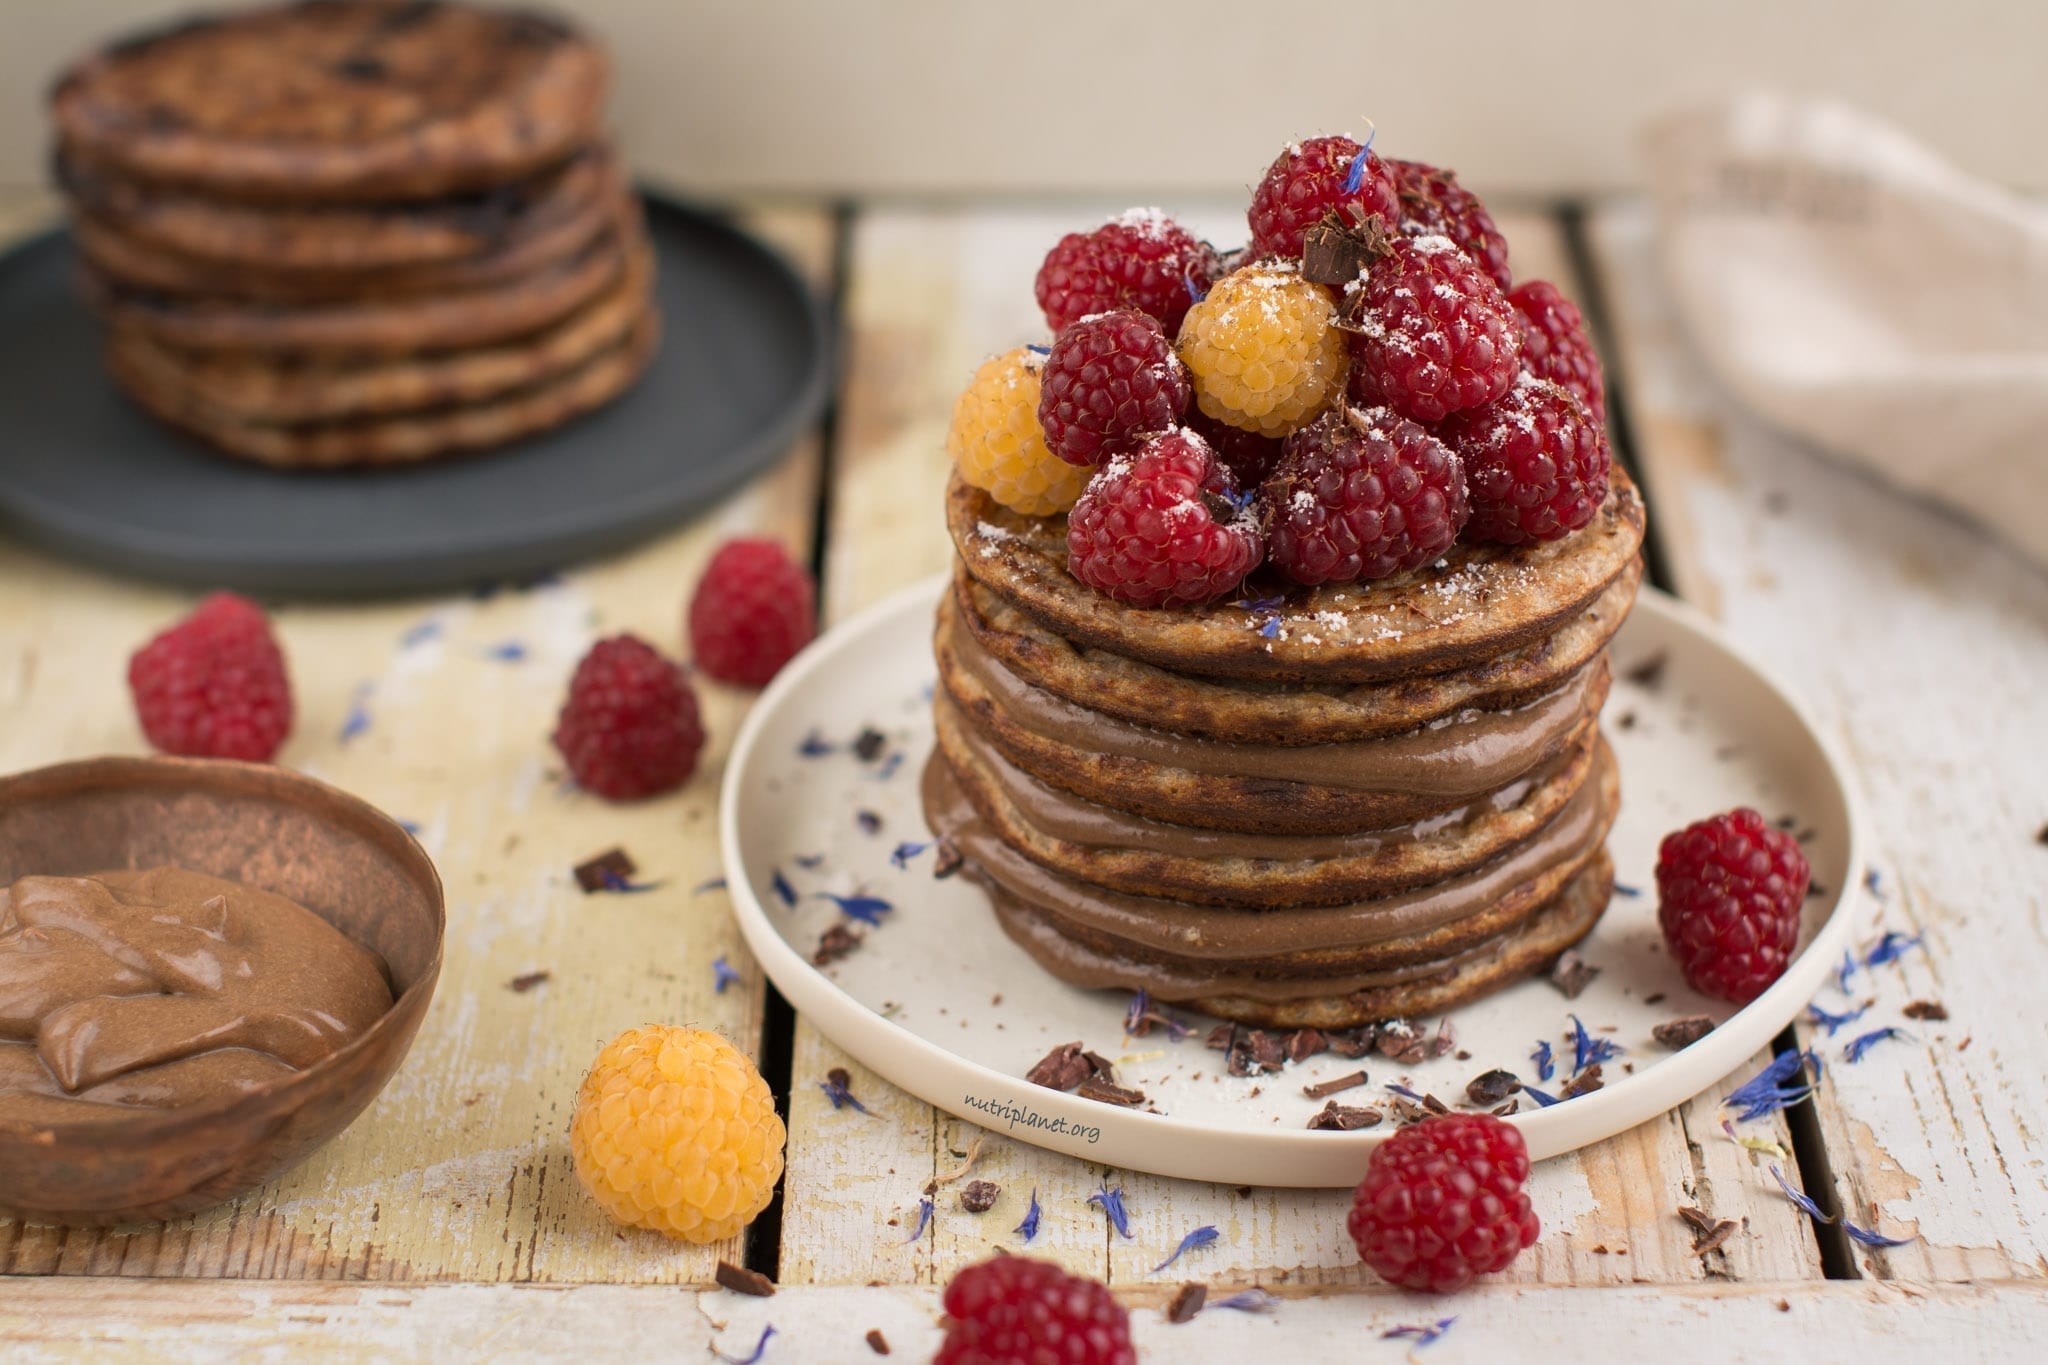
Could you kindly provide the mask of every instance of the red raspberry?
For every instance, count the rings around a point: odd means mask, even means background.
[[[1216,458],[1227,466],[1238,488],[1257,488],[1280,460],[1283,444],[1281,440],[1243,429],[1210,417],[1197,406],[1190,409],[1185,418],[1185,426],[1208,442]]]
[[[178,755],[270,762],[292,729],[293,703],[284,659],[261,607],[232,593],[209,594],[191,614],[154,638],[131,657],[127,677],[144,735],[157,749]]]
[[[1305,231],[1335,209],[1352,226],[1361,226],[1365,218],[1377,218],[1389,227],[1399,220],[1400,210],[1394,183],[1381,159],[1350,138],[1339,135],[1315,138],[1290,146],[1273,162],[1254,191],[1248,214],[1252,254],[1300,259]],[[1355,183],[1350,177],[1362,152],[1365,160]]]
[[[943,1298],[946,1334],[933,1365],[1135,1365],[1137,1358],[1130,1336],[1128,1314],[1103,1283],[1069,1275],[1055,1263],[1002,1254],[959,1271],[948,1285]]]
[[[1391,160],[1386,163],[1401,204],[1401,230],[1411,235],[1440,235],[1450,238],[1505,291],[1511,288],[1507,241],[1479,199],[1457,182],[1455,173],[1418,162]]]
[[[778,542],[762,538],[735,538],[722,545],[712,557],[691,599],[686,622],[695,664],[713,679],[755,688],[764,685],[815,635],[815,589],[809,570],[795,563]]]
[[[1663,838],[1655,872],[1659,895],[1658,918],[1665,940],[1689,983],[1702,993],[1746,1005],[1781,976],[1796,948],[1811,868],[1793,836],[1769,826],[1755,809],[1742,808],[1695,823]]]
[[[1444,1293],[1463,1288],[1476,1275],[1502,1271],[1540,1235],[1540,1222],[1522,1188],[1531,1168],[1522,1136],[1511,1126],[1488,1114],[1452,1114],[1428,1118],[1398,1131],[1374,1151],[1346,1222],[1363,1261],[1385,1280],[1408,1289]]]
[[[1088,234],[1069,233],[1048,253],[1036,277],[1036,298],[1050,329],[1056,333],[1088,314],[1133,307],[1156,318],[1170,337],[1175,334],[1196,293],[1205,288],[1214,270],[1214,250],[1155,209],[1133,209]]]
[[[1084,466],[1095,465],[1108,456],[1135,448],[1144,435],[1173,429],[1190,404],[1191,390],[1188,378],[1158,320],[1132,308],[1083,317],[1060,332],[1043,366],[1038,416],[1050,450],[1066,462]]]
[[[1240,498],[1230,473],[1201,438],[1184,428],[1150,438],[1134,455],[1116,457],[1094,477],[1069,515],[1069,571],[1081,582],[1120,601],[1143,607],[1200,604],[1234,589],[1260,561],[1263,546],[1248,499]]]
[[[1369,267],[1362,289],[1354,287],[1349,297],[1359,305],[1356,355],[1368,381],[1402,416],[1433,423],[1456,411],[1491,404],[1507,392],[1519,370],[1520,322],[1496,283],[1446,236],[1390,238],[1382,256]]]
[[[634,800],[683,784],[693,772],[704,737],[695,695],[681,669],[636,636],[620,635],[596,642],[577,666],[552,739],[580,787],[614,801]]]
[[[1526,373],[1558,383],[1577,394],[1597,420],[1604,417],[1604,382],[1601,364],[1586,333],[1582,312],[1553,285],[1544,281],[1529,281],[1514,289],[1507,297],[1522,321],[1522,367]]]
[[[1606,498],[1612,457],[1603,429],[1576,395],[1554,383],[1523,376],[1501,401],[1477,411],[1457,414],[1438,427],[1438,433],[1464,460],[1472,509],[1467,539],[1511,544],[1558,539],[1588,524]]]
[[[1289,436],[1281,463],[1261,491],[1270,513],[1268,560],[1295,582],[1309,585],[1381,578],[1431,562],[1450,549],[1469,514],[1463,470],[1457,455],[1423,428],[1383,407],[1364,411],[1346,407]]]

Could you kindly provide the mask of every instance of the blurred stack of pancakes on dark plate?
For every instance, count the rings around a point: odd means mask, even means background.
[[[593,43],[548,18],[453,5],[382,0],[314,0],[185,24],[109,47],[65,73],[53,91],[56,173],[69,201],[88,294],[107,324],[107,362],[116,381],[144,410],[232,455],[287,469],[400,464],[501,444],[562,423],[616,398],[643,372],[658,342],[650,246],[625,172],[600,132],[609,65]]]

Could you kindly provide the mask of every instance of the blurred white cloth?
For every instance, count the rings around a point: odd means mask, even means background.
[[[1666,276],[1690,334],[1725,387],[1761,417],[1910,491],[1959,509],[2048,566],[2048,215],[1999,188],[1970,178],[1887,124],[1835,103],[1758,94],[1659,120],[1648,132],[1649,169]]]

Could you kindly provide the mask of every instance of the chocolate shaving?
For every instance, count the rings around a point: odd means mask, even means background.
[[[1146,1103],[1146,1096],[1142,1091],[1115,1085],[1097,1078],[1092,1077],[1081,1082],[1076,1092],[1079,1097],[1116,1105],[1135,1108]]]
[[[575,880],[586,895],[605,890],[616,881],[630,878],[638,869],[634,860],[620,847],[615,847],[574,866],[573,873]]]
[[[1178,1325],[1187,1323],[1201,1312],[1206,1302],[1206,1286],[1198,1282],[1187,1282],[1182,1284],[1169,1305],[1166,1316],[1169,1323]]]
[[[1428,1044],[1416,1026],[1403,1018],[1384,1022],[1378,1027],[1375,1045],[1380,1054],[1402,1065],[1417,1065],[1427,1059]]]
[[[1027,1072],[1026,1081],[1060,1091],[1071,1091],[1084,1082],[1099,1078],[1114,1081],[1112,1065],[1098,1054],[1084,1050],[1080,1042],[1076,1041],[1057,1046]]]
[[[1369,267],[1374,257],[1374,251],[1365,234],[1348,224],[1333,209],[1304,233],[1301,276],[1316,284],[1343,286],[1355,282]]]
[[[1305,1096],[1312,1099],[1322,1098],[1354,1088],[1360,1087],[1369,1083],[1366,1071],[1362,1069],[1357,1071],[1315,1084],[1304,1086],[1303,1091]]]
[[[517,993],[526,993],[551,979],[551,971],[541,970],[516,976],[508,984],[508,988]]]
[[[762,1273],[736,1265],[728,1261],[721,1260],[716,1263],[714,1278],[717,1284],[736,1293],[757,1297],[772,1297],[776,1291],[776,1285]]]
[[[1566,999],[1576,999],[1599,974],[1601,969],[1586,963],[1575,950],[1566,950],[1558,959],[1548,976],[1549,982],[1563,994]]]
[[[1505,1103],[1494,1108],[1489,1111],[1493,1116],[1504,1117],[1517,1113],[1519,1109],[1519,1100],[1511,1099]]]
[[[1000,1185],[984,1180],[975,1180],[968,1183],[960,1192],[960,1205],[966,1212],[977,1214],[987,1212],[995,1203],[1000,1193]]]
[[[1318,1030],[1313,1028],[1304,1028],[1288,1033],[1282,1045],[1287,1060],[1298,1063],[1325,1050],[1324,1035]]]
[[[1930,1000],[1914,1000],[1904,1007],[1902,1013],[1909,1019],[1928,1021],[1946,1021],[1950,1016],[1944,1005],[1939,1002]]]
[[[1713,1018],[1703,1015],[1693,1015],[1670,1020],[1653,1026],[1651,1031],[1653,1039],[1660,1045],[1675,1051],[1690,1045],[1711,1033],[1716,1026]]]
[[[1374,1051],[1378,1031],[1376,1025],[1365,1025],[1354,1029],[1337,1032],[1326,1032],[1324,1036],[1327,1049],[1346,1059],[1363,1058]]]
[[[1382,1121],[1382,1113],[1376,1108],[1344,1106],[1331,1099],[1323,1109],[1309,1119],[1306,1126],[1310,1130],[1333,1131],[1351,1131],[1375,1126]]]
[[[1384,1102],[1391,1111],[1397,1123],[1406,1126],[1430,1117],[1430,1111],[1420,1104],[1399,1096],[1391,1096]]]
[[[1566,1099],[1600,1090],[1603,1084],[1601,1063],[1592,1063],[1572,1077],[1560,1091],[1560,1099]]]
[[[1429,1113],[1439,1115],[1450,1113],[1448,1106],[1432,1093],[1425,1092],[1422,1098],[1422,1104]]]
[[[1624,672],[1624,679],[1647,690],[1655,690],[1660,685],[1669,662],[1668,654],[1663,651],[1659,651]]]
[[[1645,997],[1643,1003],[1647,1006],[1654,1006],[1663,1002],[1666,997],[1666,993],[1659,991]]]
[[[1691,1206],[1681,1206],[1678,1210],[1679,1215],[1695,1232],[1691,1249],[1695,1253],[1703,1256],[1722,1247],[1729,1238],[1741,1225],[1734,1220],[1724,1219],[1716,1220],[1698,1208]]]
[[[1284,1055],[1280,1040],[1262,1030],[1254,1029],[1238,1029],[1232,1035],[1229,1043],[1227,1067],[1229,1074],[1236,1076],[1246,1076],[1282,1070]]]
[[[1452,1052],[1455,1046],[1455,1035],[1450,1019],[1446,1017],[1441,1019],[1429,1047],[1429,1056],[1433,1058],[1440,1057]]]
[[[1512,1072],[1497,1068],[1482,1073],[1469,1082],[1466,1088],[1466,1096],[1471,1103],[1481,1106],[1492,1106],[1497,1105],[1521,1089],[1521,1082]]]
[[[891,1353],[890,1347],[883,1333],[878,1329],[869,1329],[865,1335],[865,1342],[875,1354],[885,1356]]]
[[[822,966],[846,957],[862,945],[865,936],[841,923],[834,923],[822,933],[812,957],[813,964]]]
[[[856,756],[863,762],[872,762],[880,756],[887,744],[887,736],[872,727],[864,727],[851,746]]]
[[[936,842],[932,875],[934,879],[946,879],[955,874],[964,863],[964,856],[950,838],[941,837]]]

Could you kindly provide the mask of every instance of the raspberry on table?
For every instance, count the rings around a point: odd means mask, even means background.
[[[1658,918],[1666,942],[1690,985],[1704,993],[1742,1005],[1754,999],[1783,973],[1797,947],[1802,909],[1811,875],[1808,861],[1793,835],[1770,826],[1755,809],[1741,808],[1697,822],[1666,836],[1660,846],[1656,874],[1659,897]]]
[[[1356,357],[1370,383],[1391,407],[1414,420],[1433,424],[1451,413],[1492,403],[1505,394],[1519,371],[1521,338],[1519,320],[1495,281],[1446,236],[1431,235],[1388,239],[1360,285],[1346,295],[1358,307]]]
[[[293,727],[293,700],[284,658],[261,607],[232,593],[218,592],[207,596],[189,615],[151,640],[129,659],[128,683],[144,735],[158,750],[177,755],[270,762]]]
[[[1132,455],[1116,457],[1097,474],[1070,514],[1068,528],[1069,570],[1077,580],[1115,599],[1141,607],[1187,606],[1207,601],[1235,589],[1260,561],[1263,545],[1249,499],[1241,496],[1228,470],[1200,438],[1185,428],[1153,437]]]
[[[1229,470],[1238,487],[1242,489],[1258,488],[1279,460],[1283,449],[1283,440],[1235,427],[1211,417],[1196,407],[1187,413],[1184,425],[1207,442],[1215,455]]]
[[[1388,1282],[1413,1290],[1444,1293],[1461,1289],[1477,1275],[1499,1272],[1537,1240],[1541,1226],[1523,1188],[1531,1169],[1525,1143],[1514,1127],[1488,1114],[1451,1114],[1432,1117],[1398,1131],[1373,1152],[1347,1219],[1347,1227],[1365,1263]]]
[[[1093,471],[1062,460],[1049,449],[1038,416],[1042,390],[1040,369],[1044,357],[1024,346],[986,360],[956,401],[947,440],[948,452],[964,479],[1007,508],[1026,515],[1051,516],[1068,510],[1080,495]]]
[[[639,638],[624,634],[597,641],[577,665],[552,738],[579,787],[616,802],[644,798],[680,785],[692,774],[705,738],[696,697],[681,669]]]
[[[1395,185],[1384,161],[1350,138],[1339,135],[1314,138],[1290,146],[1271,164],[1254,190],[1247,216],[1253,253],[1297,259],[1302,255],[1305,232],[1333,210],[1349,226],[1362,227],[1367,219],[1376,219],[1390,228],[1401,216]]]
[[[1549,282],[1537,280],[1524,283],[1510,292],[1508,298],[1522,324],[1522,369],[1528,374],[1557,383],[1577,394],[1595,419],[1604,419],[1604,380],[1601,364],[1585,330],[1583,315],[1577,306]]]
[[[708,1243],[732,1236],[758,1216],[769,1203],[783,1168],[785,1129],[769,1088],[749,1058],[719,1034],[686,1027],[651,1025],[622,1032],[600,1052],[579,1088],[570,1130],[571,1153],[579,1178],[596,1201],[616,1221],[694,1243]]]
[[[1464,474],[1458,455],[1420,426],[1383,407],[1363,410],[1348,407],[1329,413],[1286,439],[1284,456],[1261,490],[1268,510],[1268,561],[1295,582],[1309,585],[1381,578],[1432,562],[1450,549],[1469,515]]]
[[[764,686],[815,635],[815,586],[809,570],[797,564],[779,542],[767,538],[730,539],[715,552],[694,592],[687,612],[687,629],[695,662],[708,676],[725,682],[754,687]]]
[[[1418,162],[1389,159],[1386,164],[1400,201],[1402,231],[1411,235],[1445,235],[1488,273],[1504,292],[1512,287],[1507,241],[1477,196],[1458,183],[1454,172]]]
[[[1103,1283],[1070,1275],[1053,1262],[1002,1254],[960,1270],[948,1285],[943,1297],[945,1335],[933,1365],[1135,1365],[1137,1358],[1130,1334],[1128,1314]]]
[[[1060,331],[1043,366],[1038,416],[1049,448],[1064,461],[1091,467],[1111,455],[1133,449],[1145,435],[1173,429],[1191,402],[1188,378],[1158,320],[1132,308],[1084,316]]]
[[[1589,523],[1607,497],[1612,459],[1604,429],[1575,394],[1559,385],[1523,375],[1504,398],[1487,408],[1456,414],[1438,427],[1438,433],[1464,461],[1472,512],[1465,534],[1471,540],[1513,544],[1559,539]]]
[[[1069,233],[1049,251],[1035,279],[1035,294],[1049,328],[1056,333],[1087,315],[1132,307],[1157,319],[1168,336],[1175,334],[1189,306],[1213,275],[1215,252],[1157,209],[1133,209],[1087,234]]]
[[[1269,261],[1255,264],[1221,279],[1186,315],[1176,348],[1191,377],[1197,406],[1212,418],[1268,437],[1280,437],[1310,419],[1342,388],[1347,358],[1342,333],[1335,328],[1336,312],[1326,291],[1301,277],[1294,268]]]

